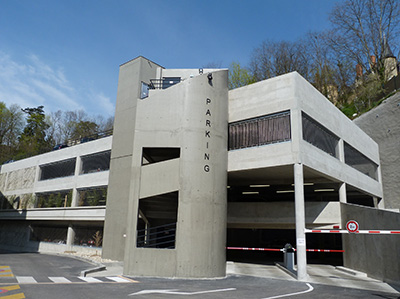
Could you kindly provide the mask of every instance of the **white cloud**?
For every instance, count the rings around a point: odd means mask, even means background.
[[[98,114],[113,115],[114,111],[114,107],[110,99],[100,91],[93,92],[91,88],[83,86],[74,86],[67,78],[62,68],[54,68],[47,64],[35,55],[28,56],[25,63],[16,61],[6,54],[0,51],[0,101],[5,102],[8,106],[12,104],[19,104],[22,108],[29,107],[36,107],[42,104],[46,112],[60,110],[64,111],[77,110],[84,110],[89,114],[97,113]],[[83,92],[78,92],[78,90],[83,90]],[[85,105],[91,105],[86,108]]]
[[[110,98],[106,96],[102,93],[97,93],[99,94],[93,94],[93,99],[96,101],[99,108],[98,110],[103,111],[108,115],[114,115],[114,112],[115,108],[113,103]]]

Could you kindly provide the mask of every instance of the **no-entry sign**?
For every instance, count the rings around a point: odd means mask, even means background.
[[[349,221],[348,221],[346,225],[346,229],[351,233],[354,233],[358,231],[359,229],[359,225],[356,221],[352,220],[351,220]]]

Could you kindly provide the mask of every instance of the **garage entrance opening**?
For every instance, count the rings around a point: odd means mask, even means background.
[[[254,229],[228,228],[227,233],[227,247],[267,248],[276,249],[282,249],[288,242],[296,249],[296,237],[294,229]],[[227,250],[227,261],[258,264],[273,265],[277,262],[283,262],[283,252],[251,250]],[[306,242],[308,249],[319,249],[342,250],[341,234],[308,234]],[[343,265],[343,254],[336,252],[307,252],[307,263],[312,264],[327,264],[337,266]]]

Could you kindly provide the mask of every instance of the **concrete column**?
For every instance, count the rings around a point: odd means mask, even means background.
[[[294,173],[295,195],[295,217],[296,231],[297,265],[297,276],[298,280],[306,280],[308,276],[307,273],[307,265],[306,248],[305,225],[305,211],[304,194],[304,190],[303,165],[300,163],[294,163]]]
[[[80,156],[77,156],[76,159],[75,169],[74,178],[74,186],[76,186],[81,172],[82,166],[82,160]],[[79,200],[79,194],[76,188],[74,187],[72,192],[72,196],[71,207],[75,207],[78,206]]]
[[[79,193],[77,189],[75,188],[73,188],[72,192],[72,196],[71,207],[77,207],[79,202]]]
[[[38,204],[37,200],[36,191],[36,185],[39,180],[40,180],[41,170],[39,165],[37,165],[35,171],[35,175],[34,182],[33,186],[34,186],[33,190],[34,202],[34,207],[36,208]],[[6,187],[7,185],[7,180],[5,185]],[[7,177],[8,179],[8,174]]]
[[[341,183],[339,189],[339,198],[340,202],[345,203],[347,203],[347,196],[346,185],[345,183]]]
[[[342,139],[341,138],[338,142],[338,144],[336,148],[336,156],[339,160],[340,161],[344,163],[345,163],[344,146],[344,140]]]
[[[336,151],[336,156],[341,162],[345,163],[344,147],[344,143],[343,139],[340,139],[337,146]],[[339,198],[340,202],[347,203],[347,196],[346,185],[345,183],[341,183],[339,189]]]
[[[375,206],[379,209],[385,209],[385,203],[384,198],[379,198],[381,199],[377,199],[377,206]],[[381,166],[380,164],[377,168],[377,179],[378,181],[381,185],[382,187],[382,177]]]
[[[71,224],[68,226],[67,235],[67,251],[72,251],[72,248],[75,237],[75,231],[72,225]]]
[[[74,175],[75,177],[79,176],[82,168],[82,160],[80,156],[77,156],[76,159],[75,171]]]

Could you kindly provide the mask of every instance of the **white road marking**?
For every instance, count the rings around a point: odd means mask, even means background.
[[[64,277],[48,277],[49,279],[55,283],[70,283],[72,282]]]
[[[305,284],[310,288],[304,291],[298,292],[287,294],[281,295],[270,297],[262,298],[265,299],[272,299],[281,298],[285,297],[298,295],[307,293],[312,291],[315,289],[308,283]]]
[[[22,284],[39,283],[32,276],[16,276],[18,283]],[[75,283],[70,280],[64,277],[48,277],[48,279],[52,282],[50,283]],[[112,282],[123,283],[128,283],[135,282],[126,278],[116,276],[114,277],[105,277]],[[77,277],[81,280],[88,283],[107,283],[107,281],[103,281],[97,278],[91,277]],[[41,282],[38,284],[49,284],[50,282]],[[83,283],[81,282],[75,282],[78,283]]]
[[[93,283],[101,283],[104,282],[96,278],[92,277],[77,277],[80,279],[86,282]]]
[[[16,278],[19,284],[20,283],[37,283],[37,281],[31,276],[16,276]]]
[[[228,291],[233,291],[237,289],[235,288],[229,288],[225,289],[220,289],[203,291],[193,292],[178,292],[178,290],[144,290],[134,293],[130,294],[129,296],[158,293],[161,294],[180,295],[196,295],[201,294],[212,293]]]
[[[131,282],[130,280],[122,278],[123,277],[106,277],[107,279],[112,280],[116,282]]]

